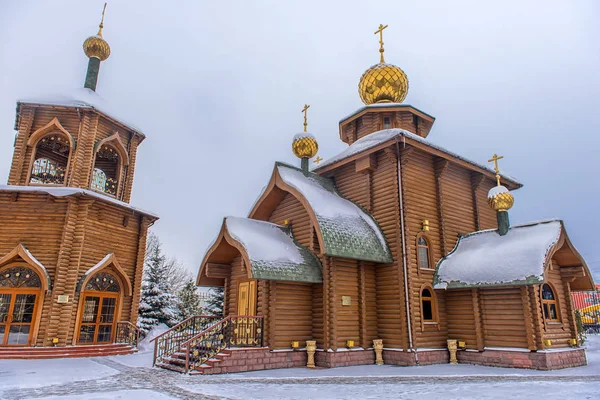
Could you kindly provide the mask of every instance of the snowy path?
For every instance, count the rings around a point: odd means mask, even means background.
[[[137,399],[151,400],[192,399],[354,399],[406,398],[437,399],[442,393],[445,399],[482,399],[491,400],[511,398],[544,397],[544,400],[587,399],[597,398],[600,391],[600,335],[588,341],[588,366],[551,372],[482,367],[467,365],[438,365],[421,367],[367,366],[310,370],[301,368],[251,372],[239,374],[212,376],[187,376],[150,367],[152,352],[142,352],[134,355],[99,358],[51,360],[0,360],[0,399],[82,400]]]

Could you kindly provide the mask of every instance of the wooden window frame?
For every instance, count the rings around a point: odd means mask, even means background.
[[[424,331],[426,326],[431,325],[436,326],[437,330],[439,330],[439,318],[437,301],[437,297],[431,285],[425,284],[420,288],[419,293],[419,302],[420,312],[421,330]],[[432,320],[424,320],[424,312],[423,301],[427,300],[431,302]],[[423,290],[427,290],[431,293],[429,297],[423,297]]]
[[[558,298],[556,289],[552,283],[546,282],[541,285],[539,291],[540,299],[542,311],[542,314],[545,324],[562,324],[561,311]],[[550,310],[550,305],[555,304],[557,319],[551,319],[546,317],[545,306],[548,305],[548,310]],[[544,300],[543,295],[544,285],[548,285],[553,295],[554,299],[552,300]]]
[[[50,130],[42,135],[41,134],[33,141],[31,143],[32,150],[30,158],[25,186],[48,187],[67,187],[67,182],[70,178],[70,169],[74,148],[71,137],[67,134],[57,128],[56,130]],[[53,135],[61,136],[66,139],[69,144],[69,155],[67,158],[67,162],[64,174],[65,174],[63,184],[54,184],[50,183],[46,184],[40,183],[31,183],[31,177],[38,150],[37,148],[41,141],[45,138]]]
[[[388,113],[385,113],[381,115],[380,125],[381,123],[381,129],[393,129],[394,127],[393,119],[393,115]],[[385,118],[389,118],[390,124],[389,128],[386,128],[385,125]]]
[[[416,251],[417,268],[420,272],[421,270],[425,271],[436,271],[433,263],[432,248],[431,244],[432,242],[430,238],[425,234],[421,232],[421,233],[417,234],[415,241]],[[419,239],[423,238],[427,243],[428,259],[428,263],[429,267],[425,268],[421,267],[421,258],[418,250],[422,247],[426,247],[419,244]]]

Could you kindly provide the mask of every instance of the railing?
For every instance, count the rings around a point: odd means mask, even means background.
[[[592,334],[600,334],[600,290],[595,291],[575,291],[571,292],[573,304],[573,307],[576,312],[580,316],[581,324],[585,333]]]
[[[150,340],[155,342],[154,353],[154,358],[153,365],[176,352],[180,350],[182,343],[195,336],[199,333],[203,331],[212,324],[213,324],[223,318],[220,316],[193,316],[174,326],[160,335]]]
[[[120,321],[116,323],[117,329],[115,343],[121,343],[128,344],[134,347],[138,347],[140,337],[142,334],[141,330],[129,321]]]
[[[187,341],[181,344],[181,349],[186,353],[185,373],[196,369],[205,363],[224,349],[230,347],[263,347],[263,330],[264,320],[262,316],[229,316],[224,319],[214,324]]]

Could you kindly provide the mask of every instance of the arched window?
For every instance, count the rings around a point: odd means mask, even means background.
[[[420,269],[433,269],[430,246],[429,241],[424,235],[420,234],[417,238],[417,259],[418,265]]]
[[[37,184],[64,184],[70,151],[70,147],[68,139],[60,134],[51,134],[44,137],[36,143],[34,161],[31,172],[30,179],[30,183]]]
[[[544,317],[547,322],[560,322],[560,317],[558,305],[556,296],[554,291],[549,284],[543,284],[541,293],[542,301],[542,305],[543,309]]]
[[[112,146],[105,144],[98,149],[96,155],[91,186],[92,189],[112,195],[116,196],[118,187],[118,182],[121,166],[119,154]]]
[[[421,291],[421,314],[422,322],[436,322],[437,318],[436,317],[436,307],[434,294],[430,288],[423,288]]]

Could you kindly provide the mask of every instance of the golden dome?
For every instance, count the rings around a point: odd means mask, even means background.
[[[497,212],[501,212],[508,211],[514,204],[514,198],[507,188],[503,186],[497,186],[488,191],[488,203],[492,209],[493,209]]]
[[[95,35],[97,36],[92,36],[86,39],[83,45],[84,51],[87,57],[92,58],[97,58],[101,61],[106,60],[110,55],[110,47],[107,42],[103,39],[101,35]]]
[[[358,89],[360,97],[364,104],[368,105],[376,103],[383,103],[387,102],[398,103],[402,102],[407,96],[409,85],[408,79],[403,70],[396,66],[382,62],[373,66],[364,72],[359,81]]]
[[[315,138],[311,133],[304,132],[294,136],[292,147],[293,153],[299,158],[311,158],[315,156],[318,151],[318,144]]]

